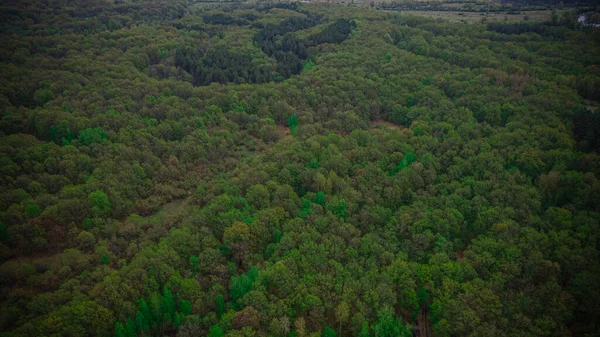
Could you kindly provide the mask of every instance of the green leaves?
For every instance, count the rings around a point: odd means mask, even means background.
[[[230,295],[233,300],[236,301],[241,298],[249,292],[253,284],[258,276],[259,271],[257,267],[254,266],[249,270],[247,274],[244,274],[237,276],[231,278],[230,287]]]
[[[336,337],[336,334],[335,330],[334,330],[328,326],[325,326],[321,335],[321,337]]]
[[[102,144],[106,140],[107,136],[104,130],[99,127],[94,128],[90,128],[82,130],[79,134],[78,139],[80,144],[87,146],[94,144]]]
[[[378,319],[372,327],[374,337],[412,337],[412,332],[408,325],[404,325],[399,317],[394,318],[394,313],[392,309],[388,307],[381,310],[378,314]]]
[[[293,135],[297,135],[298,123],[298,121],[295,113],[288,118],[288,125],[292,134]]]
[[[223,314],[225,311],[225,302],[223,296],[220,294],[218,294],[216,298],[217,316],[220,318]],[[211,330],[212,332],[212,327]],[[222,334],[222,331],[221,332]]]
[[[110,261],[109,260],[108,256],[106,254],[102,254],[100,261],[100,263],[104,265],[108,265]]]
[[[324,192],[320,191],[314,196],[313,202],[320,205],[324,207],[325,205],[325,196]]]
[[[98,190],[89,194],[88,200],[93,216],[98,217],[105,217],[110,213],[111,207],[108,197],[103,191]]]
[[[36,102],[39,106],[43,106],[48,102],[54,99],[54,94],[51,90],[47,89],[37,89],[34,94],[34,98]]]
[[[38,217],[41,213],[41,210],[39,206],[34,204],[30,205],[27,205],[25,211],[27,217],[32,218]]]

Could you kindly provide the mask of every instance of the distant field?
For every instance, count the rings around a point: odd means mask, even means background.
[[[518,14],[509,14],[505,12],[492,12],[488,13],[472,12],[448,11],[431,11],[409,10],[403,10],[402,12],[404,13],[435,18],[439,18],[448,20],[452,22],[465,22],[467,23],[482,22],[482,20],[491,21],[501,21],[505,20],[511,22],[527,20],[532,21],[546,21],[551,19],[552,14],[552,10],[528,11],[523,11]],[[556,12],[561,16],[563,12],[573,10],[571,9]]]

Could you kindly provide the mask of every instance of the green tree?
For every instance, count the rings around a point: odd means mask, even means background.
[[[38,217],[41,213],[41,210],[39,206],[34,204],[26,206],[26,213],[27,217],[32,218]]]
[[[218,294],[216,298],[217,314],[219,318],[222,316],[225,310],[225,304],[223,296],[220,294]]]
[[[118,322],[116,322],[115,325],[114,336],[117,337],[128,337],[127,334],[127,332],[125,328],[122,323]]]
[[[136,326],[134,321],[130,318],[127,321],[125,326],[126,334],[127,337],[136,337]]]
[[[193,273],[198,274],[200,271],[200,265],[198,256],[190,256],[189,260],[190,268]]]
[[[146,332],[150,330],[150,326],[148,321],[144,314],[140,311],[137,311],[136,314],[136,322],[135,320],[136,328],[137,332]]]
[[[313,202],[322,206],[325,206],[325,193],[321,191],[319,191],[315,196]]]
[[[350,307],[347,302],[343,301],[336,307],[335,314],[336,318],[339,322],[339,329],[340,337],[342,336],[342,330],[343,332],[342,324],[346,322],[348,320],[350,313]]]
[[[223,331],[221,327],[217,325],[214,325],[210,327],[210,332],[208,336],[209,337],[223,337]]]
[[[387,306],[378,313],[378,318],[372,328],[374,332],[374,337],[411,337],[412,333],[408,326],[402,324],[401,319],[393,317],[393,310]]]
[[[91,209],[93,215],[97,217],[101,217],[106,216],[110,213],[111,207],[108,197],[102,190],[97,190],[89,194],[88,199]]]
[[[321,337],[336,337],[336,332],[328,326],[326,326],[323,330]]]
[[[173,295],[171,291],[165,286],[163,289],[163,293],[161,307],[161,312],[164,322],[168,323],[172,322],[175,315],[175,303]]]
[[[107,265],[109,264],[109,259],[107,255],[106,254],[102,254],[100,261],[102,263],[100,264]]]
[[[107,136],[104,130],[99,127],[94,128],[90,128],[82,130],[79,134],[78,138],[79,142],[83,145],[88,146],[92,144],[101,144],[106,140]]]
[[[288,125],[293,136],[297,134],[298,122],[296,114],[292,114],[288,119]]]
[[[192,306],[190,302],[191,301],[183,300],[182,300],[180,304],[180,308],[179,309],[182,314],[186,316],[191,314],[192,312]]]
[[[366,322],[363,322],[361,330],[359,334],[359,337],[372,337],[371,328],[369,327],[369,323],[365,321]]]
[[[43,106],[48,102],[54,99],[54,94],[51,90],[45,89],[39,89],[35,91],[34,96],[36,102],[39,106]]]

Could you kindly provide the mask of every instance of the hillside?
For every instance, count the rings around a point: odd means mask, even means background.
[[[467,24],[363,7],[320,3],[206,5],[178,0],[129,1],[13,0],[0,4],[0,171],[0,336],[116,336],[305,337],[596,336],[600,334],[600,223],[600,115],[595,111],[600,101],[600,30],[579,25],[574,12],[516,22],[472,20]]]

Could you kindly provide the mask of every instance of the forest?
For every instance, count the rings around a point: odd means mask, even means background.
[[[406,12],[328,3],[243,3],[205,4],[179,0],[116,1],[50,0],[5,0],[0,8],[0,337],[42,336],[154,337],[455,337],[557,337],[600,336],[600,29],[579,24],[576,11],[554,15],[550,21],[457,23],[410,15]]]

